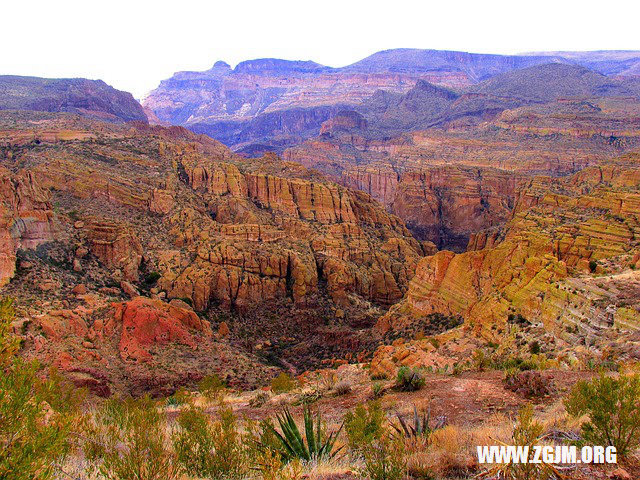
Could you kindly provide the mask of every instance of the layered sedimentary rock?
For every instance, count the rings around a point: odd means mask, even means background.
[[[14,276],[16,260],[16,251],[20,248],[35,248],[40,244],[52,239],[52,220],[53,214],[49,193],[41,187],[31,173],[23,171],[13,174],[5,168],[0,168],[0,286],[4,286]]]
[[[538,342],[551,357],[567,363],[582,361],[605,354],[624,362],[636,355],[640,316],[637,292],[640,287],[640,274],[635,270],[640,253],[638,216],[640,212],[639,171],[635,163],[636,156],[619,163],[587,168],[569,178],[536,177],[526,182],[519,190],[513,217],[502,227],[473,235],[467,252],[458,254],[448,251],[441,251],[420,261],[405,298],[381,317],[376,326],[377,333],[386,337],[429,327],[433,319],[463,317],[463,325],[429,340],[405,338],[377,350],[372,361],[372,375],[394,375],[400,365],[447,369],[468,362],[479,346],[491,341],[506,346],[501,355],[527,355],[513,343],[518,328],[528,332],[523,338]]]
[[[415,132],[384,141],[366,140],[364,132],[326,135],[287,150],[283,157],[329,174],[344,184],[367,192],[393,213],[403,219],[416,236],[435,242],[440,248],[463,249],[472,236],[484,229],[498,226],[505,222],[515,204],[516,189],[521,180],[535,174],[568,175],[591,165],[599,164],[637,148],[639,140],[637,125],[638,100],[612,97],[587,100],[565,100],[504,111],[493,121],[477,126],[452,126],[446,131],[433,129]]]
[[[504,223],[510,215],[515,203],[516,189],[523,177],[495,169],[455,167],[410,168],[396,173],[391,165],[374,165],[350,170],[342,176],[345,184],[366,192],[386,206],[388,210],[403,219],[417,238],[429,240],[440,246],[462,249],[466,246],[470,235],[475,232]]]
[[[224,377],[230,372],[225,359],[239,358],[243,374],[231,383],[251,386],[270,372],[270,367],[255,367],[256,355],[274,358],[284,355],[292,365],[313,365],[367,342],[356,326],[371,325],[380,312],[403,297],[419,258],[433,246],[416,241],[399,218],[389,213],[365,193],[329,181],[319,173],[271,155],[249,160],[237,157],[219,143],[179,128],[150,127],[142,124],[110,125],[63,115],[10,113],[0,116],[0,126],[7,131],[2,148],[7,168],[23,168],[27,179],[47,188],[41,204],[34,206],[35,190],[19,202],[7,203],[8,218],[22,225],[33,210],[44,209],[58,227],[38,252],[30,251],[33,228],[22,232],[21,272],[7,288],[20,304],[33,306],[20,313],[28,318],[40,317],[44,338],[30,331],[26,349],[41,360],[56,363],[69,375],[81,362],[107,378],[89,380],[114,390],[142,387],[153,392],[172,385],[197,381],[213,365]],[[211,337],[212,328],[220,329],[224,317],[227,332],[223,340]],[[29,182],[7,184],[16,196]],[[163,368],[167,375],[153,381],[153,368]],[[171,366],[172,354],[188,360]],[[28,124],[32,137],[20,135]],[[60,140],[61,135],[74,137],[73,141]],[[57,207],[55,216],[49,209],[54,202]],[[181,377],[187,367],[193,375]]]
[[[494,325],[504,324],[509,313],[519,314],[530,320],[558,329],[566,322],[573,322],[572,296],[555,284],[565,283],[575,276],[592,273],[601,263],[614,274],[627,268],[630,260],[638,251],[638,215],[640,207],[638,189],[638,169],[634,166],[610,165],[606,167],[592,167],[566,179],[535,178],[520,191],[513,218],[505,226],[504,239],[486,246],[476,245],[474,250],[461,254],[443,251],[421,260],[405,299],[391,310],[380,324],[382,328],[393,328],[416,317],[435,312],[452,315],[461,315],[480,332],[486,333]],[[592,307],[602,309],[602,304],[594,297]],[[588,314],[582,309],[584,321],[589,322]],[[627,307],[620,302],[613,311]],[[559,294],[565,301],[558,301]]]

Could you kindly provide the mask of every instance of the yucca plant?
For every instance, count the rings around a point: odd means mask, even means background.
[[[399,423],[399,425],[394,423],[391,424],[397,435],[410,439],[428,439],[433,432],[445,426],[446,422],[446,417],[438,417],[432,426],[431,422],[431,411],[430,407],[419,414],[416,406],[414,404],[413,409],[413,423],[407,422],[403,416],[396,412]]]
[[[296,458],[305,461],[312,461],[332,459],[341,451],[343,447],[334,449],[335,443],[342,427],[328,435],[323,434],[321,416],[319,410],[314,417],[309,406],[305,406],[303,411],[305,436],[303,436],[288,408],[284,408],[282,414],[276,414],[276,419],[280,427],[281,433],[269,422],[264,424],[267,431],[276,437],[276,442],[264,446],[268,448],[275,448],[286,463]]]

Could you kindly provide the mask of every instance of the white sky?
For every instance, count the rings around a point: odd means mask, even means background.
[[[206,70],[218,59],[224,60],[233,66],[243,60],[267,57],[316,61],[334,67],[347,65],[379,50],[402,47],[457,50],[486,53],[514,53],[526,51],[615,49],[640,50],[638,27],[640,4],[637,0],[622,1],[524,0],[421,1],[389,0],[384,2],[352,0],[225,0],[154,0],[2,0],[0,36],[0,74],[100,78],[117,88],[130,91],[139,99],[176,70]]]

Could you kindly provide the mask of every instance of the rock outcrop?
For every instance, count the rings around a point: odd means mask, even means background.
[[[171,343],[176,343],[185,345],[195,350],[199,343],[212,335],[211,327],[206,320],[202,320],[191,310],[180,308],[164,302],[143,297],[136,297],[130,301],[114,305],[114,314],[113,321],[106,322],[101,333],[108,336],[112,335],[116,329],[120,331],[119,351],[123,361],[145,362],[153,359],[149,349],[155,348]]]
[[[27,171],[22,171],[15,174],[4,168],[0,168],[0,287],[6,285],[15,273],[16,259],[16,253],[19,248],[33,248],[44,242],[51,240],[53,236],[52,225],[53,212],[48,192],[40,187],[33,174]]]
[[[420,261],[405,300],[394,306],[379,325],[382,329],[396,328],[413,319],[435,312],[450,315],[462,315],[477,333],[489,335],[494,326],[504,325],[510,313],[521,315],[533,322],[539,322],[556,331],[576,322],[576,312],[570,307],[580,295],[576,289],[571,295],[561,286],[577,276],[593,273],[600,263],[609,262],[614,272],[616,268],[624,270],[638,250],[637,238],[640,197],[637,191],[638,169],[634,166],[610,165],[606,167],[592,167],[566,179],[535,178],[520,191],[512,219],[507,223],[502,239],[489,235],[493,240],[481,245],[476,243],[473,250],[460,254],[443,251]],[[589,323],[589,311],[603,309],[600,297],[596,296],[590,301],[584,298],[579,303],[591,303],[591,308],[581,309],[580,320]],[[620,300],[613,310],[627,313]]]

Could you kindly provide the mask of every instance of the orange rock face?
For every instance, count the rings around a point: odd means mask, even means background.
[[[391,309],[379,326],[384,329],[395,328],[427,313],[459,314],[477,327],[478,332],[489,326],[504,323],[510,311],[549,325],[573,321],[571,309],[563,309],[576,300],[564,294],[554,283],[567,281],[574,276],[590,272],[598,261],[618,262],[624,269],[637,250],[638,214],[640,210],[636,166],[591,167],[567,179],[538,178],[530,181],[519,194],[514,216],[507,224],[503,234],[473,237],[472,250],[461,254],[443,251],[420,261],[405,300]],[[594,295],[591,307],[596,311],[603,310],[602,301]]]
[[[125,279],[131,281],[138,281],[138,271],[142,258],[143,248],[137,236],[133,230],[122,225],[107,221],[93,220],[88,226],[88,237],[91,252],[103,262],[107,267],[121,270]]]
[[[51,218],[58,228],[45,248],[22,252],[24,266],[9,287],[18,304],[27,305],[24,317],[42,318],[38,332],[27,339],[26,350],[48,363],[63,357],[69,370],[84,364],[107,377],[111,390],[156,391],[176,385],[194,384],[204,375],[217,371],[235,385],[253,385],[269,376],[272,367],[260,363],[263,356],[283,351],[291,363],[306,368],[370,342],[360,330],[373,324],[377,315],[404,295],[423,251],[431,251],[434,245],[416,241],[399,218],[387,212],[367,194],[338,184],[313,171],[271,155],[249,160],[234,155],[221,144],[178,128],[151,127],[147,125],[109,125],[76,117],[6,113],[13,132],[6,141],[7,166],[21,165],[44,188],[57,208]],[[200,319],[209,318],[220,335],[212,336],[208,322]],[[15,133],[29,124],[30,138]],[[72,312],[69,318],[52,313],[65,310]],[[108,305],[118,301],[114,317]]]

